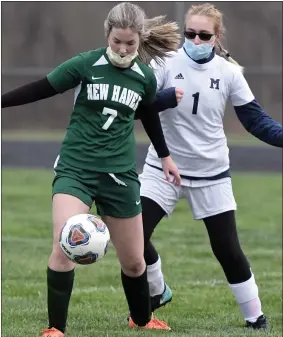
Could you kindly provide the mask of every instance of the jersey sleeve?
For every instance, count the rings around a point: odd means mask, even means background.
[[[230,90],[229,97],[231,101],[233,106],[239,106],[244,105],[254,100],[254,96],[247,82],[242,73],[242,72],[238,70],[234,72],[234,75],[232,81],[230,85]]]
[[[156,78],[152,72],[151,75],[145,89],[145,95],[142,100],[141,104],[143,105],[141,106],[147,106],[151,105],[154,101],[156,96],[157,84]]]
[[[82,54],[80,54],[66,61],[57,67],[51,72],[47,76],[48,81],[51,85],[57,92],[62,93],[77,86],[82,81],[84,72],[84,60]]]
[[[152,60],[150,64],[151,67],[154,72],[157,82],[157,91],[163,90],[165,85],[166,75],[166,61],[163,62],[165,63],[159,64],[156,61]]]

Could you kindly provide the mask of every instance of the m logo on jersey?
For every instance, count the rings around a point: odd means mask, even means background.
[[[220,79],[216,79],[210,78],[211,82],[210,87],[211,89],[215,89],[219,90],[219,85]]]

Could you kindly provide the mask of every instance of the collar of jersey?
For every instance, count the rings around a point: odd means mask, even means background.
[[[209,62],[213,60],[214,60],[215,54],[215,49],[213,49],[213,50],[209,57],[204,59],[198,60],[194,60],[189,56],[184,48],[182,48],[184,53],[187,57],[189,61],[189,64],[193,67],[197,69],[206,69],[211,67],[213,63],[214,62]]]

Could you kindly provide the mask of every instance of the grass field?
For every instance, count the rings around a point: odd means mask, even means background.
[[[167,320],[172,328],[172,333],[128,330],[126,323],[127,308],[120,282],[120,269],[112,248],[103,260],[93,266],[81,266],[77,268],[75,286],[71,302],[67,337],[119,337],[152,336],[197,337],[282,336],[282,175],[252,175],[234,175],[233,181],[238,207],[237,215],[239,234],[243,247],[250,260],[259,286],[264,312],[269,318],[272,329],[269,333],[247,331],[243,326],[243,321],[220,267],[212,255],[203,223],[193,221],[185,203],[181,202],[177,207],[172,217],[163,221],[155,235],[155,242],[163,258],[163,267],[166,279],[174,291],[174,298],[171,304],[157,313],[158,317]],[[47,324],[46,299],[46,267],[51,247],[51,183],[53,175],[50,171],[4,170],[2,177],[2,336],[9,337],[40,336],[40,332]]]

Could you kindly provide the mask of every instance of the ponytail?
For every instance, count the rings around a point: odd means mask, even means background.
[[[219,53],[221,57],[225,58],[228,62],[232,63],[239,67],[240,70],[243,74],[244,70],[244,67],[243,67],[236,61],[230,56],[229,52],[225,49],[224,48],[220,42],[221,41],[217,40],[217,45],[219,49]]]
[[[149,64],[152,59],[160,64],[165,57],[169,57],[168,52],[175,51],[178,49],[180,42],[181,37],[178,31],[179,28],[176,22],[165,22],[165,16],[160,16],[149,19],[145,19],[144,31],[141,35],[141,40],[140,45],[138,51],[139,57],[143,63]]]

